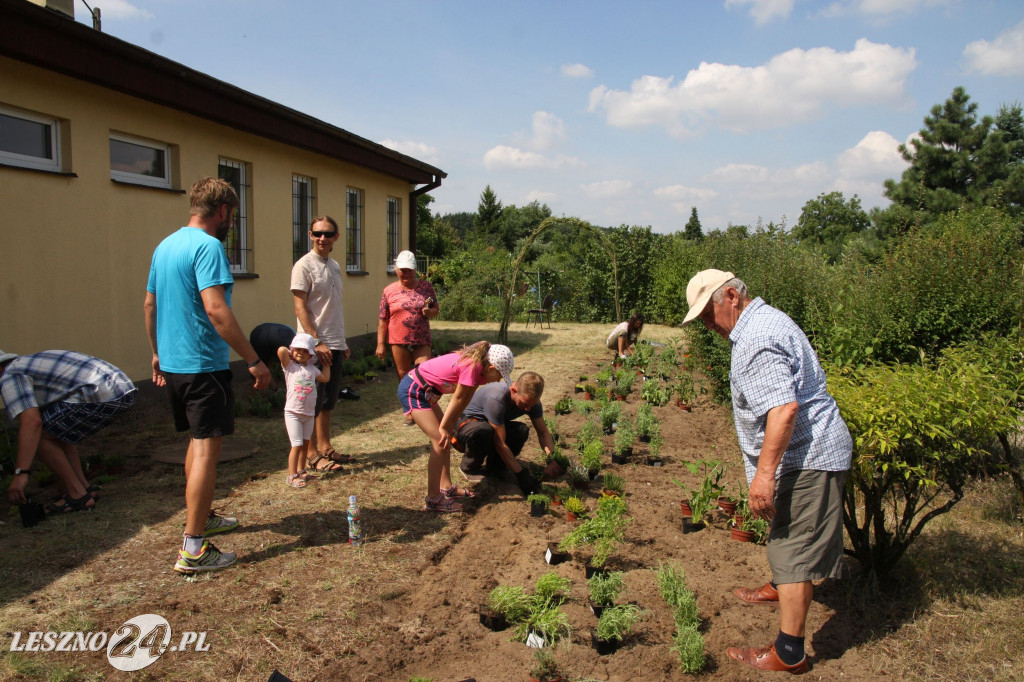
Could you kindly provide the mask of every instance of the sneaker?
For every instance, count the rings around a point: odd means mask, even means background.
[[[230,532],[238,527],[239,523],[237,518],[220,516],[211,510],[205,527],[204,534],[206,536],[222,533]]]
[[[222,552],[208,540],[204,540],[201,551],[198,555],[192,555],[183,549],[179,549],[179,557],[173,569],[176,572],[188,574],[206,571],[212,571],[224,569],[234,564],[237,558],[236,554],[228,552]]]

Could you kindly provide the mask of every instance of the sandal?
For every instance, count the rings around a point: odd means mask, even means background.
[[[333,462],[342,464],[355,462],[354,458],[346,454],[342,454],[331,448],[328,452],[322,452],[318,451],[318,454],[328,459]]]
[[[296,475],[302,480],[307,482],[311,480],[316,480],[316,477],[309,473],[307,470],[303,469],[303,470],[298,471]]]
[[[472,490],[467,488],[460,488],[454,484],[448,488],[441,489],[441,493],[448,499],[459,498],[473,498],[478,495]]]
[[[88,492],[80,498],[76,499],[65,496],[61,497],[47,505],[44,509],[47,514],[57,514],[74,512],[79,511],[91,511],[95,508],[96,500],[93,494]]]
[[[426,497],[425,502],[424,511],[432,511],[442,513],[461,512],[464,506],[452,498],[447,498],[443,492],[434,498]]]
[[[339,464],[330,460],[324,455],[318,452],[316,455],[307,460],[307,465],[318,473],[328,473],[341,471],[344,468]],[[317,465],[322,461],[326,462],[326,466],[321,467]]]
[[[307,483],[299,474],[289,474],[286,478],[286,484],[294,488],[302,488],[306,487]]]

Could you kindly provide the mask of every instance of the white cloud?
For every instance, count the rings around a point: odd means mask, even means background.
[[[760,25],[777,18],[786,18],[792,11],[795,0],[726,0],[725,5],[728,8],[746,5],[751,5],[750,13],[758,25]]]
[[[632,189],[633,183],[627,180],[609,180],[580,185],[584,193],[593,198],[604,199],[620,196]]]
[[[559,117],[551,113],[543,111],[538,111],[533,114],[532,121],[532,137],[530,141],[530,146],[539,150],[547,149],[563,140],[565,136],[564,123]]]
[[[656,188],[652,193],[659,198],[672,200],[683,203],[689,202],[691,204],[701,201],[707,201],[717,196],[717,192],[711,189],[705,189],[680,185],[672,185]]]
[[[138,8],[125,0],[102,0],[101,14],[102,18],[122,19],[133,18],[151,19],[153,16],[149,11]],[[98,6],[94,2],[93,7]]]
[[[981,40],[969,43],[962,52],[968,61],[970,70],[987,75],[1014,76],[1024,76],[1024,20],[1022,22],[998,35],[993,41]]]
[[[751,164],[729,164],[715,169],[700,179],[708,184],[717,186],[719,194],[727,196],[740,193],[748,204],[754,202],[767,202],[780,200],[803,201],[824,191],[832,181],[834,174],[826,163],[816,162],[789,168],[773,169]]]
[[[543,168],[555,169],[566,167],[585,167],[585,163],[579,159],[563,155],[558,155],[552,158],[548,158],[541,154],[505,145],[497,145],[486,152],[483,158],[485,167],[492,170],[505,168],[516,169]]]
[[[910,14],[921,8],[930,8],[940,6],[948,6],[957,0],[845,0],[833,3],[820,12],[822,16],[835,18],[855,14],[884,19],[899,13]]]
[[[907,165],[898,151],[899,141],[891,135],[882,131],[871,131],[853,147],[844,151],[837,157],[836,164],[839,177],[850,180],[858,180],[897,177],[906,169]]]
[[[567,64],[569,63],[561,65],[561,71],[562,75],[573,78],[591,78],[594,74],[590,68],[580,63]]]
[[[556,193],[539,190],[533,190],[528,192],[525,198],[525,203],[530,203],[534,201],[544,204],[552,202],[558,199],[558,195]]]
[[[440,161],[440,151],[436,147],[423,143],[411,141],[398,141],[390,139],[386,139],[378,142],[383,146],[427,163],[435,164]]]
[[[603,111],[609,125],[620,127],[662,126],[673,136],[682,137],[698,124],[716,125],[738,133],[783,126],[819,118],[827,106],[898,104],[906,98],[906,80],[917,64],[914,51],[859,39],[851,52],[838,52],[831,48],[793,49],[775,56],[765,64],[754,67],[703,62],[682,81],[673,85],[673,77],[643,76],[633,81],[630,91],[614,90],[602,85],[591,90],[588,111]]]

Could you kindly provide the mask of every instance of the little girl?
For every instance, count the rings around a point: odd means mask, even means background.
[[[431,453],[428,462],[428,486],[424,510],[440,512],[459,512],[463,507],[456,499],[476,496],[471,490],[458,487],[452,483],[450,475],[450,442],[457,420],[468,405],[478,386],[502,379],[508,384],[514,367],[513,354],[507,346],[490,344],[483,340],[460,350],[418,364],[400,381],[398,395],[404,411],[431,440]],[[437,403],[442,394],[454,394],[443,414]]]
[[[291,446],[289,454],[287,484],[294,488],[304,488],[310,476],[305,470],[306,458],[305,454],[313,431],[316,396],[315,382],[325,383],[330,380],[330,365],[325,365],[322,370],[309,361],[315,356],[315,342],[311,335],[304,333],[297,333],[291,342],[290,347],[279,346],[277,354],[284,373],[286,390],[285,423]]]

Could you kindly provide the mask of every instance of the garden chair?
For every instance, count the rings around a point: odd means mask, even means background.
[[[550,328],[551,317],[553,302],[553,295],[550,294],[544,297],[541,307],[527,310],[527,317],[526,326],[528,329],[531,319],[535,318],[543,329],[543,324],[546,316],[548,324],[548,328]]]

